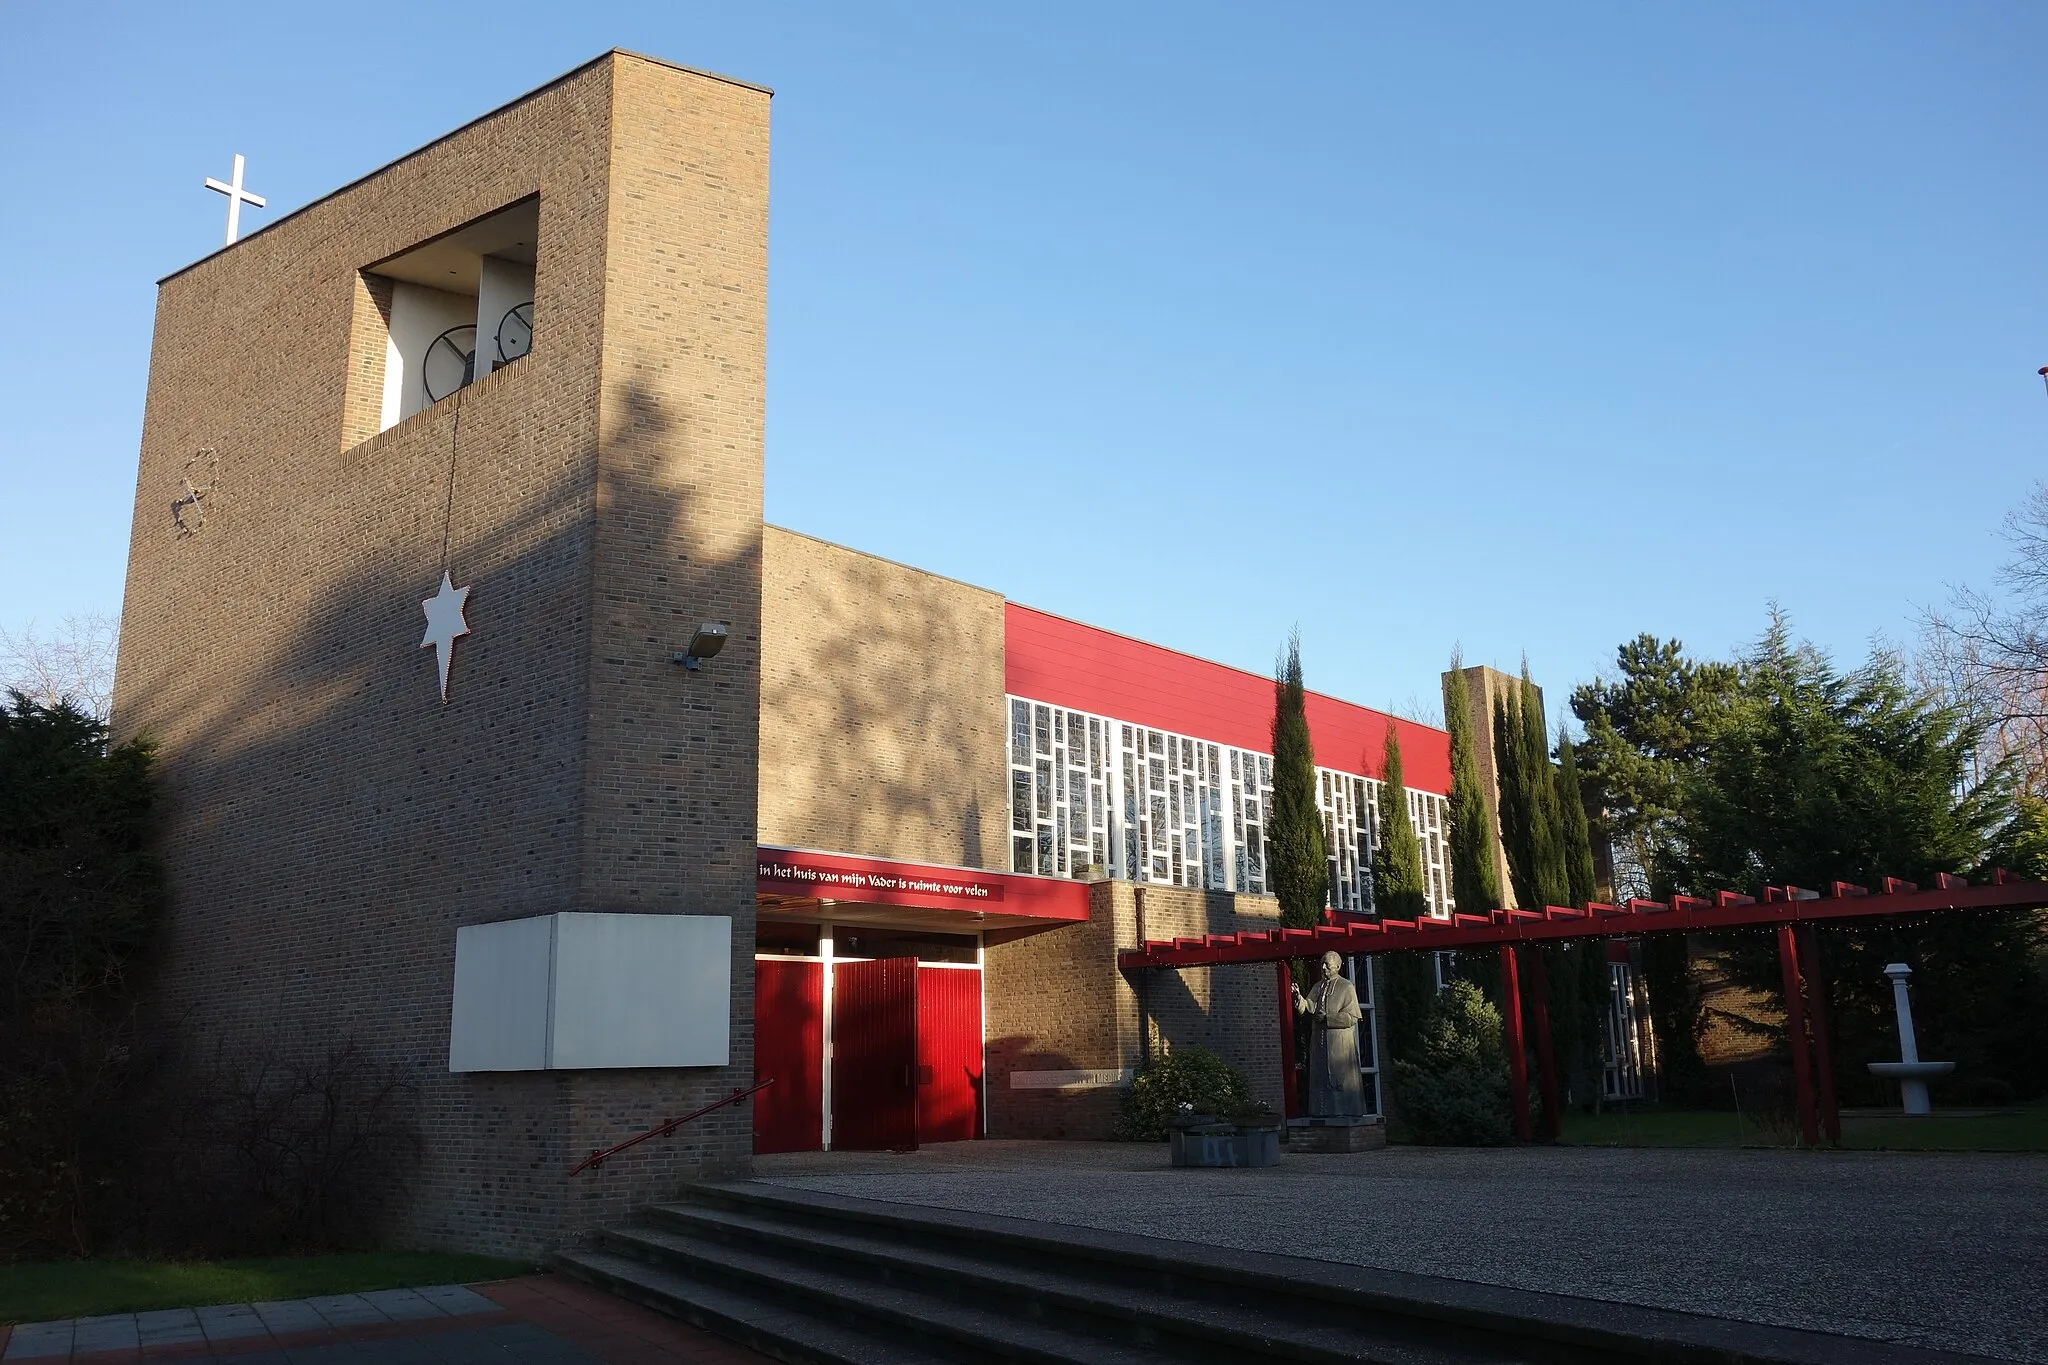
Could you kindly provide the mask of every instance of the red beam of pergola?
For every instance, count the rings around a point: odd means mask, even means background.
[[[1999,869],[1984,884],[1941,873],[1930,888],[1886,877],[1876,890],[1837,880],[1824,891],[1772,886],[1756,897],[1721,890],[1710,898],[1674,897],[1668,902],[1634,899],[1621,906],[1595,902],[1579,908],[1547,906],[1541,911],[1497,910],[1485,915],[1456,914],[1446,919],[1386,920],[1326,911],[1324,925],[1152,941],[1117,954],[1120,969],[1172,968],[1272,962],[1278,967],[1284,1059],[1294,1056],[1289,961],[1333,951],[1350,956],[1404,951],[1467,951],[1488,946],[1500,948],[1516,1134],[1525,1141],[1532,1137],[1521,1014],[1522,947],[1572,940],[1773,927],[1778,939],[1795,1082],[1804,1140],[1816,1145],[1823,1125],[1832,1140],[1840,1137],[1829,1044],[1827,991],[1819,973],[1815,925],[1831,921],[1945,912],[2048,908],[2048,882],[2016,879]],[[1543,959],[1538,953],[1527,962],[1547,1138],[1556,1139],[1559,1114]],[[1292,1062],[1287,1063],[1285,1089],[1293,1107]]]

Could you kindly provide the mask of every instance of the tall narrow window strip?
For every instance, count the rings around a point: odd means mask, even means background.
[[[1271,756],[1020,698],[1009,698],[1012,828],[1020,833],[1011,861],[1021,871],[1035,863],[1043,874],[1065,874],[1098,864],[1111,875],[1202,889],[1266,893],[1264,827],[1272,771]],[[1341,910],[1370,914],[1373,905],[1370,871],[1379,785],[1377,780],[1332,769],[1318,769],[1316,788],[1330,848],[1330,905]],[[1411,789],[1408,813],[1422,844],[1428,913],[1441,918],[1451,913],[1442,796]]]

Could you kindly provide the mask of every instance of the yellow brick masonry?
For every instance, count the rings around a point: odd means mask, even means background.
[[[871,854],[953,866],[1006,868],[1006,791],[1003,599],[995,593],[771,526],[765,536],[760,829],[765,844]]]
[[[695,1170],[744,1164],[751,1144],[741,1110],[571,1185],[562,1173],[589,1148],[739,1084],[751,1073],[752,857],[756,815],[768,93],[745,85],[614,52],[168,278],[159,290],[114,708],[118,733],[158,743],[164,784],[162,840],[174,896],[161,1003],[233,1055],[316,1055],[348,1038],[409,1078],[426,1161],[391,1237],[405,1243],[528,1253],[669,1189]],[[732,1066],[693,1072],[451,1076],[445,1062],[456,926],[567,909],[731,914],[735,922]],[[360,268],[535,193],[541,197],[536,343],[531,355],[381,434],[373,434],[383,382],[383,307]],[[440,579],[444,542],[456,583],[474,585],[444,707],[419,605]],[[189,460],[205,448],[218,463],[203,530],[180,538],[168,514]],[[697,620],[730,620],[732,640],[714,667],[690,676],[667,662]]]
[[[1115,951],[1139,943],[1139,901],[1142,896],[1145,939],[1270,929],[1279,924],[1276,899],[1107,880],[1092,885],[1090,922],[991,947],[986,954],[988,1110],[991,1137],[1107,1138],[1122,1097],[1119,1089],[1095,1087],[1055,1090],[1016,1087],[1012,1072],[1130,1070],[1177,1047],[1203,1045],[1243,1073],[1255,1098],[1279,1110],[1283,1092],[1276,976],[1268,964],[1148,971],[1127,977],[1116,968]]]

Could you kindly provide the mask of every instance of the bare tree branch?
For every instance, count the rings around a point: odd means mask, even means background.
[[[1921,645],[1915,660],[1918,682],[1959,705],[1987,726],[1988,761],[2010,756],[2018,768],[2023,789],[2034,796],[2048,798],[2048,482],[2043,482],[2004,520],[2003,535],[2013,552],[1997,573],[1999,597],[1967,586],[1952,589],[1947,607],[1922,612]]]
[[[97,612],[68,616],[49,632],[39,632],[33,620],[15,633],[0,627],[0,687],[16,690],[45,707],[66,699],[104,722],[109,717],[119,625],[119,617]]]

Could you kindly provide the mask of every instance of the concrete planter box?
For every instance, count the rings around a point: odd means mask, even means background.
[[[1173,1167],[1264,1167],[1278,1164],[1281,1153],[1278,1126],[1241,1128],[1225,1123],[1175,1126],[1169,1133],[1170,1162]]]

